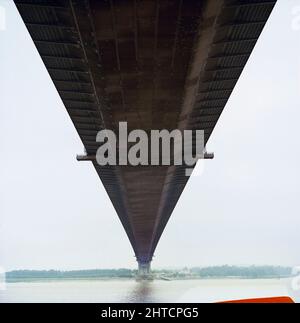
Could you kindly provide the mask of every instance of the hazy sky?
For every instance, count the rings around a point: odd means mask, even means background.
[[[203,266],[219,264],[265,264],[300,265],[300,202],[300,154],[300,0],[279,0],[227,105],[209,142],[208,148],[215,153],[215,159],[205,162],[203,174],[190,180],[167,226],[156,250],[153,267],[192,266]],[[136,267],[135,257],[124,230],[94,169],[89,162],[77,162],[75,156],[83,151],[83,146],[19,15],[12,0],[0,0],[0,7],[5,8],[5,23],[0,26],[0,265],[8,270],[18,268],[51,268],[68,269],[83,268]]]

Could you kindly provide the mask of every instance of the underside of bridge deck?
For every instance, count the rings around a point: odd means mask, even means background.
[[[95,155],[99,144],[95,140],[97,132],[102,129],[117,129],[120,121],[128,122],[128,129],[142,129],[148,131],[152,129],[204,129],[206,144],[273,8],[275,1],[265,0],[206,0],[200,1],[184,0],[133,0],[129,1],[111,0],[102,1],[90,0],[16,0],[15,2],[51,78],[89,155]],[[93,160],[94,166],[112,202],[129,238],[138,261],[146,268],[152,257],[158,242],[172,212],[188,180],[183,166],[100,166]]]

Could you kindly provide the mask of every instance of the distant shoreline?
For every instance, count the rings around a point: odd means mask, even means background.
[[[275,279],[292,277],[291,276],[292,269],[290,267],[272,266],[231,266],[226,265],[222,266],[199,267],[176,269],[173,270],[169,269],[153,270],[151,274],[154,280],[184,280],[207,279]],[[6,283],[25,282],[65,281],[88,281],[123,280],[135,280],[137,275],[137,270],[121,268],[119,269],[101,269],[79,270],[64,271],[54,270],[17,270],[6,272]]]
[[[17,283],[39,283],[62,282],[78,282],[83,281],[81,282],[91,281],[89,282],[96,281],[94,282],[101,281],[131,281],[137,279],[134,277],[123,278],[121,277],[116,277],[94,278],[88,277],[86,278],[42,278],[20,279],[12,279],[6,280],[6,284]],[[181,281],[186,280],[184,281],[199,280],[237,280],[235,279],[244,280],[274,280],[287,279],[292,276],[285,276],[277,277],[273,276],[267,277],[243,277],[239,276],[231,277],[225,276],[223,277],[191,277],[181,278],[163,279],[159,277],[154,277],[154,281],[160,280],[161,281]]]

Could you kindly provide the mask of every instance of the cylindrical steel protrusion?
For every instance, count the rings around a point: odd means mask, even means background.
[[[214,153],[210,153],[206,152],[204,154],[204,159],[213,159],[214,157]]]
[[[92,161],[96,160],[96,156],[94,155],[76,155],[77,162],[78,161]]]

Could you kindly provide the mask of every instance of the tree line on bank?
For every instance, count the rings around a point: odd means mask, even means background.
[[[224,278],[228,277],[249,278],[273,278],[286,277],[290,276],[292,270],[290,267],[272,266],[233,266],[226,265],[222,266],[200,267],[177,269],[168,269],[154,270],[152,271],[153,275],[175,278]],[[6,280],[8,281],[28,280],[39,279],[79,279],[124,278],[132,278],[136,276],[137,270],[122,268],[118,269],[102,269],[80,270],[63,271],[59,270],[15,270],[6,273]]]

